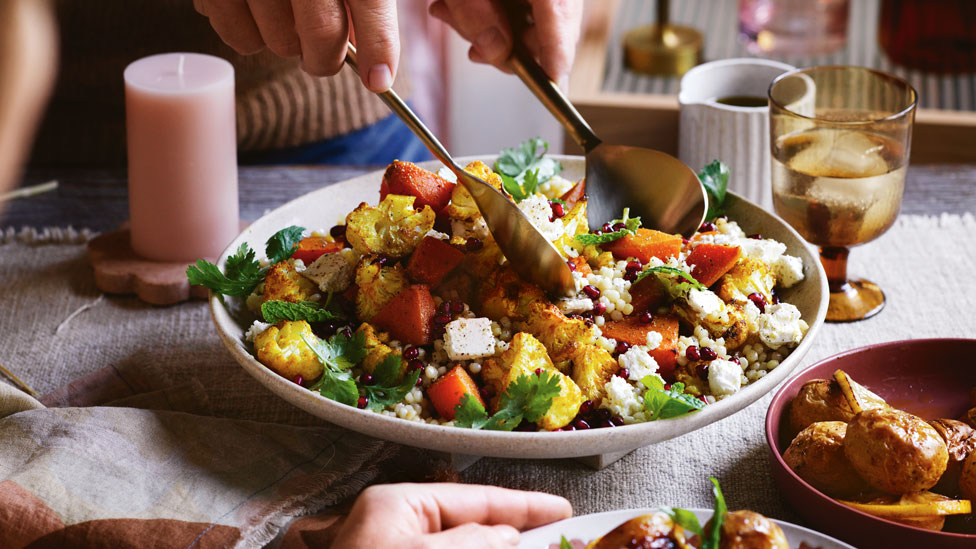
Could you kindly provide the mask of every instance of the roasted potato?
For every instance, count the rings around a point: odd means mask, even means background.
[[[945,442],[934,428],[918,417],[900,410],[876,408],[860,412],[849,422],[844,440],[844,454],[861,477],[877,490],[896,495],[927,490],[936,484],[946,469],[948,461],[948,452]]]
[[[273,300],[278,300],[295,303],[309,300],[319,291],[315,283],[299,274],[288,261],[282,261],[271,266],[265,276],[262,302]]]
[[[688,543],[688,538],[695,534],[686,531],[661,510],[653,513],[636,517],[621,524],[600,538],[587,545],[587,549],[618,549],[628,547],[673,547],[677,549],[690,549],[694,546]]]
[[[360,255],[380,255],[397,258],[409,255],[424,237],[433,227],[436,215],[428,205],[419,210],[412,207],[416,198],[412,196],[389,194],[375,207],[362,203],[346,217],[346,240]]]
[[[953,494],[958,492],[959,486],[959,480],[963,464],[968,456],[976,449],[976,432],[968,425],[960,421],[948,419],[936,419],[928,423],[936,430],[946,443],[948,454],[948,462],[946,470],[935,487],[937,492]]]
[[[783,532],[778,525],[766,517],[756,512],[745,510],[727,512],[720,530],[719,549],[789,549],[789,545]]]
[[[254,344],[257,357],[260,362],[285,378],[294,380],[296,376],[300,376],[307,381],[315,380],[322,375],[323,366],[314,353],[301,336],[316,344],[320,339],[314,335],[308,322],[302,321],[283,321],[269,327],[255,337]]]
[[[853,417],[854,413],[836,381],[824,379],[815,379],[805,382],[791,402],[789,409],[789,423],[793,433],[798,433],[815,422],[833,421],[849,422]]]
[[[831,497],[850,498],[869,490],[870,486],[859,476],[845,456],[843,444],[848,425],[842,421],[822,421],[813,423],[801,430],[784,453],[783,458],[787,465],[800,477],[818,490]]]
[[[960,494],[965,498],[971,500],[976,500],[976,452],[971,452],[962,465],[958,483]]]

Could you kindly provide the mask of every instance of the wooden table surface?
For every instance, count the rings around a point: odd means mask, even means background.
[[[88,228],[98,232],[116,229],[129,216],[125,170],[31,170],[25,175],[24,184],[29,185],[57,179],[60,187],[55,191],[11,202],[0,213],[0,228],[64,226],[70,225],[78,229]],[[266,211],[306,193],[381,168],[366,166],[263,166],[259,167],[241,167],[240,172],[240,215],[243,220],[251,221],[257,219]],[[901,212],[905,214],[976,213],[976,165],[922,165],[909,168]]]

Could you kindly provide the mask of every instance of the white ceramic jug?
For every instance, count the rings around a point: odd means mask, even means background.
[[[729,189],[772,211],[768,106],[740,106],[718,103],[720,99],[743,97],[760,98],[765,103],[769,86],[777,76],[795,68],[787,64],[764,59],[736,58],[705,63],[690,70],[681,79],[679,96],[680,112],[679,141],[679,158],[697,172],[716,158],[727,164],[730,170]]]

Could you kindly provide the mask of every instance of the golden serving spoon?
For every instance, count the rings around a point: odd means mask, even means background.
[[[534,226],[520,209],[500,191],[479,178],[467,172],[455,162],[446,149],[426,126],[396,93],[391,90],[377,94],[391,110],[398,116],[425,145],[435,157],[456,174],[458,182],[464,186],[472,196],[484,218],[494,239],[514,270],[523,278],[556,295],[567,295],[575,292],[575,283],[565,260],[550,241]],[[352,44],[348,44],[345,62],[355,69],[357,65],[356,50]]]

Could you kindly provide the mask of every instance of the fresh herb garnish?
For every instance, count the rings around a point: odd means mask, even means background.
[[[692,532],[700,537],[704,537],[703,530],[697,517],[693,512],[680,508],[666,508],[662,510],[671,517],[674,522],[683,528]]]
[[[724,202],[726,198],[729,175],[729,169],[727,165],[717,160],[715,160],[704,167],[702,172],[697,175],[708,195],[708,210],[705,218],[710,220],[722,214],[724,210]]]
[[[524,179],[521,183],[516,179],[504,174],[499,174],[502,180],[505,191],[518,203],[536,193],[538,188],[538,179],[537,174],[538,170],[525,173]]]
[[[308,389],[317,391],[323,396],[351,406],[356,406],[359,396],[359,392],[356,384],[348,370],[364,359],[366,354],[365,339],[365,332],[356,332],[350,337],[340,332],[329,339],[315,343],[302,334],[302,338],[324,366],[322,377]]]
[[[727,514],[727,506],[717,478],[709,477],[713,485],[713,493],[715,501],[713,516],[711,520],[711,526],[703,538],[702,549],[718,549],[720,545],[721,529]]]
[[[678,268],[663,265],[648,268],[641,272],[632,284],[635,284],[647,276],[658,273],[675,275],[677,282],[667,277],[658,277],[663,281],[672,286],[672,294],[681,292],[691,288],[702,290],[707,288],[700,283],[690,274]]]
[[[659,376],[653,375],[647,375],[640,381],[647,389],[644,394],[644,404],[645,410],[649,415],[648,421],[660,419],[665,419],[677,417],[702,408],[706,405],[692,395],[684,393],[684,384],[679,382],[673,384],[669,389],[665,389],[665,384]]]
[[[406,375],[401,383],[397,384],[397,379],[401,370],[402,360],[400,353],[389,353],[374,371],[374,383],[370,385],[361,385],[360,387],[367,399],[367,407],[372,410],[379,411],[390,405],[400,402],[415,386],[422,370],[416,370]]]
[[[512,431],[523,421],[538,422],[551,406],[553,398],[559,395],[561,386],[557,375],[552,372],[544,371],[537,375],[521,375],[511,382],[499,400],[498,412],[489,417],[483,406],[466,393],[455,408],[455,418],[454,422],[455,426],[477,429]]]
[[[553,204],[559,204],[565,206],[566,202],[559,198],[553,198],[549,199],[549,202]]]
[[[548,150],[548,143],[539,136],[520,143],[516,148],[503,149],[495,163],[493,168],[495,172],[515,179],[519,184],[524,183],[527,173],[535,172],[534,176],[538,183],[544,183],[561,171],[562,167],[560,163],[550,158],[544,157]]]
[[[574,549],[572,544],[564,537],[566,536],[561,536],[560,542],[559,549]]]
[[[624,237],[628,235],[635,235],[637,230],[641,225],[641,220],[639,216],[631,218],[629,215],[629,208],[624,208],[622,218],[613,220],[608,223],[614,225],[622,222],[626,227],[616,231],[599,234],[586,233],[575,236],[575,239],[585,245],[600,244],[608,243]]]
[[[217,294],[235,296],[244,296],[250,294],[253,290],[264,278],[267,269],[260,266],[255,253],[246,243],[242,243],[234,254],[229,256],[225,264],[225,272],[221,273],[219,268],[214,264],[202,259],[187,268],[186,274],[190,284],[205,286]],[[266,243],[266,254],[272,264],[288,259],[293,254],[304,228],[295,226],[290,226],[274,234]]]
[[[265,322],[273,324],[283,320],[292,321],[304,320],[311,323],[320,322],[336,319],[337,315],[327,309],[317,302],[313,301],[304,301],[300,303],[294,303],[277,300],[268,300],[261,305],[261,313]]]

